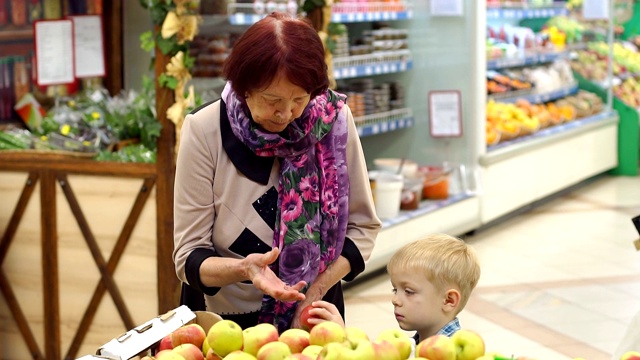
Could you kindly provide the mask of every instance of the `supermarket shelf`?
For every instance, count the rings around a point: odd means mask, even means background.
[[[487,8],[487,12],[486,15],[487,19],[495,20],[504,19],[526,19],[545,18],[566,15],[568,14],[568,10],[563,6],[535,7],[521,7]]]
[[[401,210],[398,216],[390,219],[381,220],[383,229],[402,223],[414,218],[419,217],[442,208],[446,207],[474,196],[475,195],[463,193],[451,196],[449,198],[442,200],[424,200],[420,202],[418,209],[412,210]]]
[[[237,13],[230,14],[228,17],[229,22],[233,25],[251,25],[263,18],[266,15],[261,15],[250,13],[235,12]],[[233,4],[234,5],[240,5],[238,4]]]
[[[494,100],[498,102],[509,103],[515,103],[517,100],[522,99],[526,100],[532,104],[538,104],[556,100],[563,98],[567,96],[572,95],[578,93],[579,88],[577,83],[547,93],[537,94],[530,94],[526,95],[509,97],[489,96],[489,98]]]
[[[410,3],[402,2],[369,2],[371,3],[355,2],[350,3],[344,2],[333,3],[332,10],[332,16],[331,21],[335,23],[350,23],[374,21],[383,21],[406,20],[411,19],[413,15],[412,7]]]
[[[487,70],[493,70],[513,67],[528,66],[545,63],[552,62],[558,59],[570,56],[571,52],[569,51],[562,51],[558,52],[542,53],[529,54],[524,56],[512,58],[494,59],[487,60]]]
[[[366,115],[362,117],[358,117],[354,118],[360,137],[365,137],[398,130],[411,127],[414,125],[414,120],[412,110],[409,108],[403,108],[375,114]]]
[[[29,27],[30,28],[9,29],[11,28],[0,30],[0,41],[11,41],[28,40],[32,40],[34,35],[33,28]]]
[[[605,112],[589,117],[543,129],[530,135],[519,137],[512,140],[501,142],[495,145],[487,147],[487,154],[480,156],[480,164],[484,166],[490,165],[532,150],[553,142],[574,136],[579,133],[586,132],[599,127],[608,125],[619,121],[617,113],[614,111],[610,112]]]
[[[409,50],[399,50],[397,51],[390,51],[380,52],[363,55],[359,55],[344,57],[333,58],[334,76],[335,79],[342,79],[402,72],[409,70],[412,66],[411,54]]]

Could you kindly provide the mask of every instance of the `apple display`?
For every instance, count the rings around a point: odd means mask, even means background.
[[[406,359],[410,356],[413,342],[411,338],[405,333],[399,329],[396,328],[392,329],[387,329],[382,331],[375,340],[386,340],[390,342],[395,346],[398,351],[400,355],[400,359],[402,360]]]
[[[184,360],[204,360],[204,355],[201,349],[195,345],[190,343],[184,343],[173,348],[172,351],[180,355],[186,359]]]
[[[219,356],[214,353],[213,350],[209,349],[207,353],[206,352],[205,360],[222,360],[222,357]]]
[[[429,337],[421,341],[417,346],[415,352],[416,356],[424,357],[430,360],[456,360],[456,347],[452,339],[444,335],[437,334]]]
[[[274,341],[263,345],[257,353],[257,360],[283,360],[292,353],[287,344],[279,341]]]
[[[264,345],[278,340],[279,334],[277,328],[273,324],[267,323],[261,323],[243,330],[243,345],[242,350],[247,353],[256,356],[260,348]]]
[[[323,346],[330,343],[335,342],[340,343],[346,340],[346,332],[344,328],[340,325],[334,322],[328,321],[320,323],[313,327],[310,332],[310,344]]]
[[[185,325],[177,329],[171,333],[171,343],[174,348],[179,345],[187,343],[191,343],[201,349],[203,342],[206,337],[206,333],[204,329],[198,324],[194,323]]]
[[[225,357],[232,352],[237,350],[241,350],[243,345],[243,329],[236,323],[234,321],[225,319],[217,322],[211,326],[207,334],[206,340],[214,353],[221,357]]]
[[[345,358],[346,347],[343,343],[339,342],[330,342],[322,347],[321,352],[317,355],[317,360],[339,360]]]
[[[374,350],[374,360],[401,360],[400,354],[398,350],[390,341],[383,339],[378,339],[371,342]]]
[[[292,328],[286,330],[279,336],[278,340],[285,343],[290,347],[291,353],[300,353],[304,349],[309,346],[310,342],[310,333],[302,329]]]
[[[483,338],[476,332],[468,329],[460,329],[453,334],[451,338],[455,346],[457,355],[456,360],[474,360],[484,355],[485,353],[485,346]]]
[[[286,357],[284,360],[316,360],[316,358],[312,358],[306,355],[299,353],[294,353],[296,354],[292,354]]]

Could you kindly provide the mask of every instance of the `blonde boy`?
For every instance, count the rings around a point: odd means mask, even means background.
[[[409,331],[416,330],[415,340],[417,344],[421,340],[436,334],[451,336],[461,328],[457,316],[465,306],[480,277],[481,270],[475,250],[460,239],[444,234],[433,234],[423,239],[412,242],[399,249],[392,257],[387,265],[387,269],[393,288],[392,302],[396,319],[401,329]]]

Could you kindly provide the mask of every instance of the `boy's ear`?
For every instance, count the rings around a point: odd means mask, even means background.
[[[443,309],[445,312],[452,311],[458,308],[461,298],[460,292],[455,289],[451,288],[446,291],[445,296],[443,302]]]

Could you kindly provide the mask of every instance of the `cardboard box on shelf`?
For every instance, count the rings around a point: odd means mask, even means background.
[[[222,319],[219,315],[209,312],[199,311],[193,312],[186,306],[183,305],[148,321],[143,324],[132,329],[123,334],[116,337],[102,346],[96,351],[96,355],[86,355],[76,360],[127,360],[139,356],[151,355],[150,350],[154,348],[163,337],[171,333],[180,327],[194,322],[202,326],[206,332],[213,324]]]

